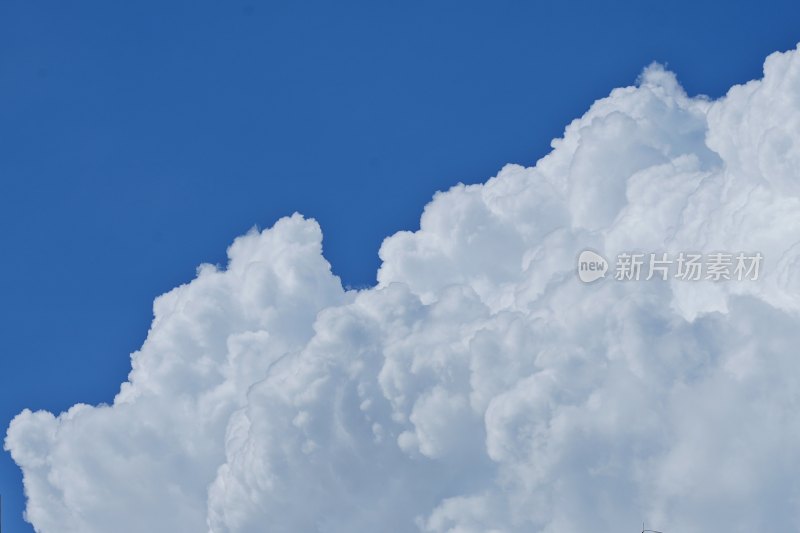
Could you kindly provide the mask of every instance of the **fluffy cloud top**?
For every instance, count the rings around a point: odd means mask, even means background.
[[[800,50],[769,56],[762,79],[735,87],[721,100],[687,96],[672,74],[655,65],[645,70],[636,86],[617,89],[568,126],[549,154],[532,168],[510,165],[483,185],[455,186],[426,205],[419,232],[401,232],[384,240],[376,288],[346,292],[321,254],[321,232],[316,222],[295,215],[235,240],[225,269],[203,264],[194,280],[156,299],[152,328],[112,406],[76,405],[63,414],[24,411],[10,424],[5,445],[24,472],[28,520],[42,533],[213,532],[538,532],[635,531],[642,519],[666,532],[799,530],[800,522],[800,360],[800,328]],[[761,278],[755,282],[602,282],[584,286],[574,274],[575,258],[587,246],[610,257],[623,250],[759,250],[766,258]]]

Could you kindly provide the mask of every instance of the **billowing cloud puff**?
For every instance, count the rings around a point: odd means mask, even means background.
[[[422,215],[420,231],[394,234],[383,242],[377,287],[345,292],[321,254],[321,231],[315,222],[296,215],[237,239],[230,248],[227,268],[202,265],[195,280],[156,299],[152,328],[112,406],[77,405],[61,415],[24,411],[12,421],[4,444],[24,472],[28,520],[43,533],[210,532],[534,532],[636,531],[642,520],[667,532],[800,530],[800,360],[800,121],[800,50],[768,57],[763,79],[735,87],[721,100],[687,96],[672,74],[655,65],[645,70],[636,86],[617,89],[568,126],[549,154],[532,168],[510,165],[483,185],[458,186],[435,196]],[[726,282],[669,280],[580,282],[575,274],[575,257],[587,247],[610,258],[623,251],[758,251],[765,257],[760,279]]]

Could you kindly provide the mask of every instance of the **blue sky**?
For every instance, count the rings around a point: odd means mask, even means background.
[[[656,59],[675,71],[689,93],[719,96],[732,84],[759,76],[765,55],[793,47],[800,38],[798,3],[624,2],[269,2],[37,2],[9,0],[0,3],[0,289],[3,299],[0,335],[0,418],[3,426],[24,407],[60,411],[77,402],[110,402],[129,369],[129,355],[146,338],[153,297],[192,278],[198,263],[223,261],[228,243],[254,225],[265,227],[295,210],[319,220],[325,233],[325,255],[348,286],[373,284],[381,239],[397,230],[417,228],[419,213],[434,192],[459,182],[482,182],[508,161],[530,165],[549,150],[549,141],[594,101],[616,87],[631,84],[644,66]],[[20,517],[23,506],[20,472],[5,453],[0,458],[0,488],[6,532],[33,531]]]

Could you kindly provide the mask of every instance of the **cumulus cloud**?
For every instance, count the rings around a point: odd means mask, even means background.
[[[800,365],[795,356],[800,330],[800,50],[767,57],[763,79],[734,87],[720,100],[687,96],[671,73],[656,65],[646,68],[636,86],[616,89],[568,126],[549,154],[531,168],[509,165],[483,185],[455,186],[426,205],[418,232],[400,232],[383,241],[377,287],[346,292],[321,254],[322,234],[316,222],[295,215],[235,240],[226,269],[203,264],[194,280],[156,299],[152,327],[112,405],[77,405],[62,414],[24,411],[12,421],[4,444],[24,473],[28,520],[43,533],[172,532],[532,532],[635,531],[643,519],[666,532],[800,530]],[[574,272],[576,256],[586,247],[610,257],[622,251],[760,251],[766,259],[760,279],[748,282],[580,282]]]

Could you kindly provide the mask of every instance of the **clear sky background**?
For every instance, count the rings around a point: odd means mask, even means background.
[[[62,410],[77,402],[110,402],[129,371],[129,356],[147,336],[153,297],[192,278],[197,264],[224,262],[227,244],[254,225],[269,227],[278,217],[298,211],[321,222],[326,256],[347,286],[374,284],[381,239],[399,229],[416,229],[422,208],[434,192],[458,182],[482,182],[509,162],[533,165],[570,121],[615,87],[632,84],[643,67],[654,60],[667,63],[690,94],[722,95],[730,85],[760,76],[763,58],[772,51],[793,48],[800,37],[798,2],[544,2],[498,1],[354,2],[90,1],[2,0],[0,4],[0,419],[3,428],[22,408]],[[5,532],[33,531],[20,517],[24,504],[19,470],[4,452],[0,458],[0,484]]]

